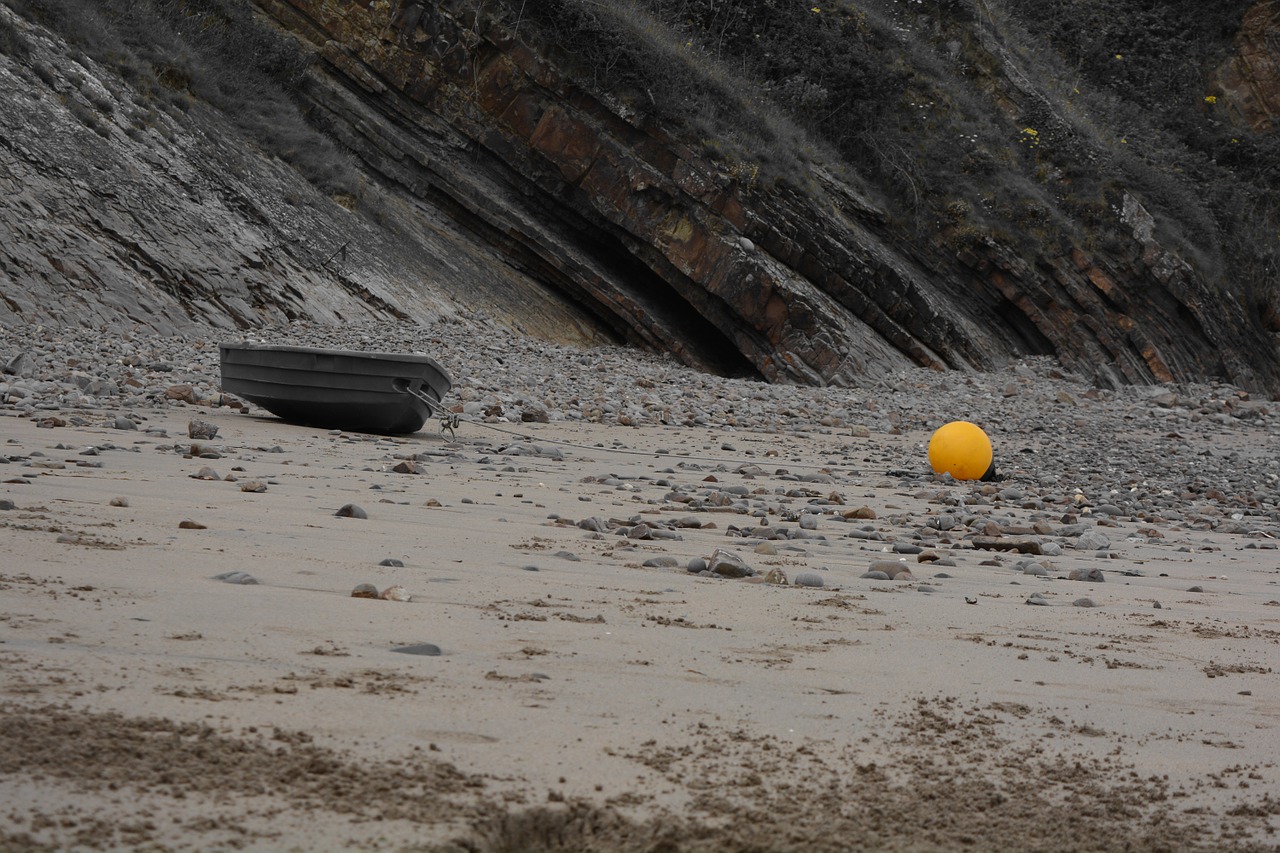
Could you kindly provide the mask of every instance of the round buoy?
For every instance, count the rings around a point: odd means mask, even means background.
[[[942,426],[933,433],[928,446],[929,463],[936,474],[948,473],[957,480],[977,480],[989,478],[994,473],[994,460],[992,446],[986,433],[973,423],[962,421],[953,421]]]

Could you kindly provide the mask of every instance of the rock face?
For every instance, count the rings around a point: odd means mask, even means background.
[[[1002,243],[956,233],[922,246],[873,201],[870,189],[819,171],[808,191],[755,192],[662,131],[578,82],[470,2],[253,0],[264,12],[319,51],[302,89],[320,122],[352,152],[380,191],[377,217],[353,213],[317,194],[280,162],[247,156],[243,144],[219,134],[217,117],[152,111],[140,132],[124,120],[140,108],[124,83],[99,68],[55,61],[56,39],[0,7],[34,47],[29,64],[0,56],[0,321],[134,322],[162,330],[195,320],[241,328],[284,319],[420,318],[476,309],[558,342],[627,341],[718,372],[817,385],[843,384],[904,366],[993,369],[1022,354],[1045,354],[1104,385],[1218,378],[1252,389],[1280,390],[1280,355],[1264,314],[1241,304],[1157,236],[1156,215],[1127,191],[1109,198],[1112,240],[1105,250],[1064,244],[1056,256],[1027,256]],[[1272,120],[1276,89],[1266,82],[1275,3],[1265,1],[1228,74],[1256,122]],[[1012,74],[994,80],[1008,102],[1031,97]]]
[[[1124,245],[1103,255],[1073,246],[1057,257],[1024,258],[1005,246],[979,240],[953,247],[908,245],[862,190],[823,174],[812,192],[753,194],[685,147],[582,88],[505,29],[471,13],[465,3],[344,3],[333,0],[257,0],[264,9],[317,46],[331,71],[312,91],[369,166],[476,224],[517,266],[585,304],[614,332],[634,342],[675,353],[689,363],[727,370],[752,370],[772,381],[837,384],[908,364],[947,368],[992,368],[1019,354],[1054,354],[1068,367],[1110,385],[1222,376],[1250,388],[1280,389],[1280,358],[1260,319],[1222,296],[1173,250],[1157,241],[1152,216],[1133,195],[1116,197],[1114,229]],[[397,117],[392,130],[377,115]]]

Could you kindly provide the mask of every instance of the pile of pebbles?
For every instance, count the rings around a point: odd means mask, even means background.
[[[1081,508],[1119,518],[1185,521],[1231,532],[1256,532],[1280,520],[1280,406],[1228,385],[1186,384],[1108,389],[1094,387],[1044,358],[1022,360],[997,373],[906,371],[868,379],[854,388],[810,388],[714,376],[679,365],[670,357],[619,347],[575,348],[533,339],[481,317],[461,315],[431,323],[327,326],[302,323],[254,329],[241,340],[356,350],[427,353],[445,366],[456,382],[446,402],[468,420],[490,423],[589,421],[622,426],[708,427],[728,433],[759,431],[837,436],[874,471],[897,475],[907,484],[925,486],[937,479],[923,462],[923,446],[906,458],[898,447],[889,452],[874,436],[930,431],[953,419],[975,421],[993,437],[1002,481],[974,485],[969,499],[994,499],[1029,510]],[[208,328],[169,338],[133,331],[20,326],[0,328],[0,415],[38,417],[57,414],[71,422],[118,422],[146,406],[217,405],[220,401],[218,344],[228,333]],[[191,388],[174,400],[174,386]]]

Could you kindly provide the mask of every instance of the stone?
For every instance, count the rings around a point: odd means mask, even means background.
[[[429,643],[421,643],[421,644],[399,647],[391,649],[392,652],[415,655],[428,656],[438,656],[442,654],[441,648],[437,645]]]
[[[726,550],[718,548],[713,551],[708,563],[708,569],[712,572],[723,577],[732,578],[743,578],[755,575],[756,571],[751,567],[739,556]]]
[[[111,506],[124,508],[129,506],[129,501],[127,497],[121,496],[110,498],[109,505]]]
[[[981,535],[972,537],[973,546],[979,549],[992,550],[1015,551],[1026,554],[1039,555],[1043,553],[1040,540],[1035,536]]]
[[[189,384],[184,383],[171,385],[166,389],[164,395],[166,399],[179,401],[194,405],[199,401],[194,388]]]
[[[1041,606],[1048,606],[1049,603],[1042,594],[1037,592],[1038,593],[1033,593],[1028,597],[1024,603],[1028,605]]]
[[[380,593],[375,585],[367,583],[360,583],[351,592],[350,597],[368,599],[379,599]]]
[[[121,415],[115,417],[113,425],[116,430],[138,430],[138,424],[126,416]]]
[[[1073,606],[1083,608],[1092,608],[1096,606],[1092,599],[1086,597],[1074,600],[1073,602]]]
[[[208,422],[197,419],[193,419],[188,422],[187,430],[188,432],[188,437],[194,440],[211,440],[217,437],[218,430],[218,426]]]
[[[815,588],[822,588],[825,584],[825,580],[823,576],[816,572],[798,572],[792,582],[796,586]]]
[[[246,572],[242,571],[230,571],[215,575],[213,579],[227,583],[245,585],[256,585],[259,583],[253,576]]]
[[[1102,570],[1095,568],[1090,568],[1086,569],[1079,568],[1071,570],[1068,575],[1068,580],[1096,583],[1101,583],[1105,581]]]
[[[1076,550],[1089,551],[1097,551],[1109,548],[1111,543],[1109,537],[1104,533],[1099,530],[1087,530],[1078,537],[1074,546]]]
[[[264,482],[257,480],[250,480],[240,484],[240,491],[247,493],[262,493],[267,491],[268,487]]]
[[[205,524],[188,519],[180,522],[178,526],[180,529],[197,530],[208,529]]]
[[[910,566],[906,562],[891,560],[874,560],[868,568],[868,572],[879,572],[884,574],[887,579],[894,579],[903,574],[911,576]]]
[[[367,519],[368,516],[365,510],[358,505],[349,503],[344,505],[333,514],[337,517],[361,519]]]
[[[687,564],[687,571],[691,573],[697,574],[708,570],[707,561],[700,557],[694,557],[689,560]]]
[[[379,566],[390,567],[404,567],[403,561],[393,558],[385,558],[379,562]]]
[[[407,602],[411,601],[411,596],[402,585],[392,585],[381,592],[380,597],[383,600],[399,602]]]

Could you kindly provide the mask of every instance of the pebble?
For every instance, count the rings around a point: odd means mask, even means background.
[[[1073,602],[1073,606],[1083,608],[1092,608],[1096,606],[1092,599],[1086,597],[1074,600]]]
[[[404,567],[403,561],[395,558],[385,558],[379,562],[379,566],[392,567]]]
[[[383,590],[379,597],[384,600],[399,602],[407,602],[411,601],[411,596],[402,585],[394,585]]]
[[[116,507],[126,508],[130,505],[127,497],[121,496],[117,496],[109,500],[109,505]]]
[[[796,586],[815,588],[821,588],[825,586],[825,580],[823,576],[816,572],[798,572],[795,576],[793,583]]]
[[[212,440],[217,436],[218,430],[218,426],[214,424],[197,419],[193,419],[188,422],[188,437],[194,440]]]
[[[430,656],[438,656],[443,653],[440,647],[431,643],[422,643],[413,645],[399,647],[391,649],[392,652],[415,655]]]
[[[1049,602],[1044,597],[1041,593],[1033,593],[1026,599],[1025,604],[1039,606],[1048,606]]]
[[[368,516],[365,510],[356,504],[345,504],[333,514],[337,517],[351,518],[360,519],[367,519]]]
[[[708,568],[712,573],[729,578],[742,578],[755,575],[756,571],[751,567],[738,555],[723,549],[716,548],[708,561]]]
[[[1109,538],[1105,533],[1095,530],[1088,530],[1081,534],[1076,541],[1075,546],[1076,550],[1089,551],[1099,551],[1109,548],[1111,543]]]
[[[180,529],[199,530],[207,529],[207,525],[190,519],[179,522],[178,526]]]
[[[1087,569],[1075,569],[1070,572],[1068,576],[1068,580],[1096,583],[1101,583],[1105,581],[1102,570],[1095,568]]]
[[[368,599],[378,599],[380,594],[376,586],[369,583],[360,583],[351,592],[350,597]]]
[[[227,583],[246,585],[255,585],[259,583],[258,580],[248,573],[243,571],[229,571],[214,576],[213,579]]]

